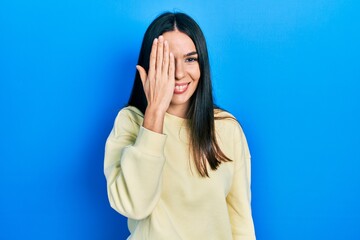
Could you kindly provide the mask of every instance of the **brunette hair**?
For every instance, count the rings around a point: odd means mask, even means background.
[[[191,150],[194,158],[196,168],[202,177],[209,176],[207,166],[207,162],[212,170],[216,170],[222,162],[231,161],[221,150],[216,140],[214,124],[214,108],[216,108],[213,101],[212,87],[208,54],[205,37],[198,24],[189,16],[183,13],[178,13],[165,12],[159,16],[150,24],[145,33],[142,44],[138,60],[138,64],[148,71],[149,67],[149,61],[152,44],[154,39],[166,32],[177,30],[185,34],[191,38],[195,45],[198,56],[198,61],[201,74],[197,88],[190,100],[190,104],[187,113],[188,122],[190,133]],[[136,72],[134,83],[128,104],[137,108],[144,114],[147,106],[147,102],[140,76],[138,72]]]

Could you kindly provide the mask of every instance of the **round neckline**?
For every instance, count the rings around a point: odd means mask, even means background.
[[[175,115],[173,115],[167,112],[165,112],[165,115],[166,119],[170,120],[173,123],[179,126],[186,127],[187,127],[187,125],[188,119],[179,117]]]

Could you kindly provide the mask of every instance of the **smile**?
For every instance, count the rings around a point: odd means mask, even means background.
[[[182,84],[176,84],[174,90],[174,94],[181,94],[185,92],[187,90],[190,83],[186,83]]]

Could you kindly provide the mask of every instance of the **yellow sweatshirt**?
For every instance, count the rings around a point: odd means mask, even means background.
[[[250,172],[250,156],[246,139],[240,126],[235,120],[227,119],[214,121],[218,144],[227,157],[233,160],[232,162],[223,162],[215,172],[208,166],[210,178],[200,176],[193,162],[192,155],[189,148],[188,129],[186,125],[187,120],[166,113],[163,130],[163,134],[156,133],[142,127],[143,115],[139,110],[133,107],[126,107],[119,112],[112,130],[106,142],[104,168],[107,184],[108,195],[111,206],[117,211],[128,218],[128,226],[131,234],[128,239],[137,240],[223,240],[233,239],[250,240],[255,239],[255,235],[251,211]],[[214,116],[231,116],[228,112],[218,112]]]

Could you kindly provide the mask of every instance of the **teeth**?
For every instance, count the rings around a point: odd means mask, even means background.
[[[188,86],[186,85],[179,85],[181,86],[178,85],[174,87],[176,88],[175,89],[178,91],[182,91]]]

